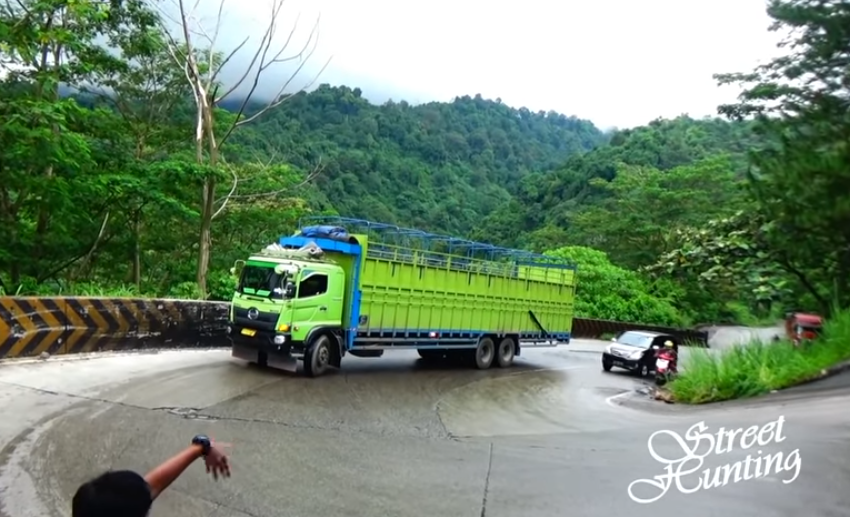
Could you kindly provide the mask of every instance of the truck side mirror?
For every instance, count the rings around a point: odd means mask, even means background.
[[[295,284],[292,282],[287,282],[285,286],[285,296],[288,298],[293,298],[295,295]]]

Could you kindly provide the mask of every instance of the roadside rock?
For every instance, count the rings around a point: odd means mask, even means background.
[[[662,388],[656,388],[653,395],[654,399],[662,401],[666,403],[671,404],[675,402],[673,395],[669,390]]]

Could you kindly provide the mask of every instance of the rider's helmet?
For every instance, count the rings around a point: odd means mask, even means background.
[[[664,346],[668,348],[673,348],[674,346],[673,342],[669,340],[668,340],[664,342]]]

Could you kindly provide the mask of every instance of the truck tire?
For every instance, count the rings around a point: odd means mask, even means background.
[[[501,340],[497,349],[496,358],[498,366],[502,368],[510,367],[513,363],[515,355],[515,343],[513,339],[509,337],[506,337]]]
[[[479,341],[474,356],[474,361],[476,369],[484,370],[490,368],[494,360],[496,354],[496,350],[494,342],[490,337],[482,337]]]
[[[332,350],[331,351],[332,342],[327,336],[323,334],[314,339],[305,354],[303,362],[305,374],[309,377],[317,377],[323,375],[330,366]]]

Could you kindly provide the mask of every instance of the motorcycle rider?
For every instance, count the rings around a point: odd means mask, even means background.
[[[664,359],[668,361],[664,377],[677,373],[678,354],[676,344],[670,340],[666,340],[661,348],[656,353],[656,359]]]
[[[664,349],[671,355],[673,359],[671,362],[674,366],[677,362],[678,356],[678,351],[673,341],[667,339],[664,343]]]

